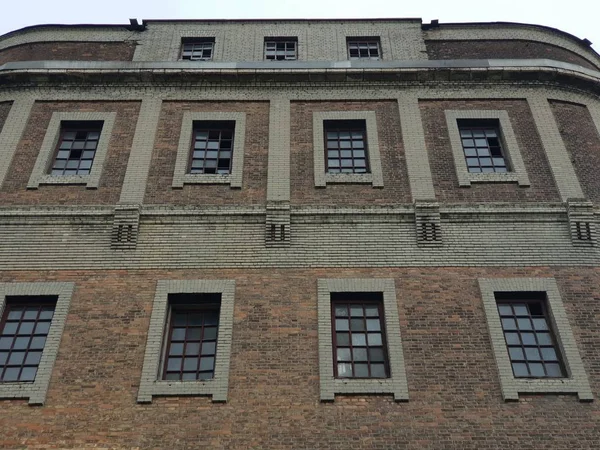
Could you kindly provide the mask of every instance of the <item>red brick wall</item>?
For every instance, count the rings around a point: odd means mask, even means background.
[[[437,198],[444,202],[492,202],[496,201],[514,202],[561,201],[535,125],[528,104],[523,100],[485,100],[443,101],[420,101],[420,106],[434,185]],[[475,110],[506,110],[509,115],[532,187],[520,187],[515,183],[474,183],[468,188],[459,188],[444,110]]]
[[[0,193],[0,205],[73,205],[116,204],[119,198],[130,152],[140,107],[140,102],[36,102],[32,110],[30,117]],[[26,188],[50,121],[53,112],[116,112],[117,116],[109,143],[109,147],[102,172],[98,189],[88,189],[83,185],[42,185],[36,190],[27,190]]]
[[[0,133],[2,130],[5,122],[7,118],[12,105],[12,102],[0,102]]]
[[[266,200],[268,146],[269,106],[267,102],[164,102],[160,117],[144,203],[153,204],[195,205],[235,205],[264,204]],[[241,189],[233,189],[227,184],[208,185],[204,184],[184,185],[183,189],[172,189],[172,182],[183,117],[185,111],[204,112],[246,112],[246,133],[244,147],[243,178]]]
[[[584,58],[569,50],[551,44],[521,40],[426,40],[425,42],[429,59],[435,60],[456,59],[549,59],[577,64],[590,69],[599,70],[596,66]]]
[[[311,204],[347,206],[356,205],[410,203],[411,197],[400,127],[398,107],[396,101],[379,101],[375,102],[359,101],[345,102],[291,102],[291,200],[293,204]],[[384,189],[375,189],[370,185],[328,184],[326,188],[314,188],[313,112],[329,112],[331,111],[374,111],[377,119],[377,127],[384,185]]]
[[[600,139],[598,132],[587,108],[583,105],[555,101],[550,103],[559,126],[561,134],[584,192],[589,199],[596,203],[600,203],[600,180],[597,176],[600,172]]]
[[[523,395],[518,403],[504,403],[477,281],[478,277],[556,277],[594,394],[598,399],[600,383],[599,335],[596,328],[600,318],[600,268],[418,268],[403,269],[207,270],[132,271],[0,272],[0,281],[75,281],[76,287],[44,407],[31,407],[23,400],[0,400],[0,448],[82,448],[88,446],[119,448],[186,448],[423,449],[462,448],[476,450],[522,448],[592,449],[598,448],[600,403],[580,403],[573,395]],[[157,279],[235,278],[236,290],[229,400],[227,404],[213,404],[205,397],[154,398],[152,405],[135,404],[156,283]],[[334,403],[324,404],[319,401],[316,279],[330,277],[390,277],[395,279],[410,398],[409,403],[394,403],[391,396],[338,396]]]
[[[136,46],[135,42],[127,41],[129,42],[39,42],[19,45],[0,50],[0,65],[8,62],[25,61],[56,60],[97,61],[132,61]]]

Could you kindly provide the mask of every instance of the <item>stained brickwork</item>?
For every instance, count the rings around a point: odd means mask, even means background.
[[[269,102],[164,102],[159,121],[145,199],[147,204],[199,205],[264,204],[266,200],[268,148]],[[246,131],[245,136],[243,166],[243,188],[234,190],[227,185],[184,184],[182,189],[173,189],[173,177],[177,155],[180,134],[184,112],[200,112],[204,113],[215,112],[246,113],[245,125]]]
[[[391,101],[368,102],[364,101],[354,101],[352,102],[292,102],[291,123],[294,124],[291,130],[291,204],[305,204],[316,203],[324,205],[344,205],[410,203],[410,189],[400,128],[397,102]],[[376,115],[377,129],[384,187],[376,190],[370,185],[332,184],[323,189],[315,188],[314,183],[313,136],[313,112],[331,112],[333,111],[374,111]]]
[[[12,102],[0,102],[0,133],[7,118],[12,105]]]
[[[65,204],[69,205],[96,204],[114,204],[118,201],[132,143],[140,102],[37,102],[34,106],[7,174],[0,196],[0,202],[5,205],[30,205],[41,204],[50,205]],[[42,185],[36,190],[27,190],[27,186],[53,114],[57,112],[71,113],[76,112],[99,112],[108,113],[117,112],[109,143],[108,151],[100,178],[98,189],[90,190],[83,186],[61,185]]]
[[[0,65],[8,62],[25,61],[59,60],[72,61],[132,61],[136,46],[135,42],[37,42],[35,43],[23,44],[7,48],[0,50]]]
[[[580,65],[587,68],[597,70],[596,66],[588,60],[573,52],[552,44],[525,40],[426,40],[427,51],[429,58],[434,60],[461,59],[551,59]]]
[[[585,105],[556,101],[550,103],[559,126],[560,131],[579,179],[580,179],[585,195],[596,204],[600,203],[600,180],[597,176],[600,172],[600,139],[599,132],[596,128],[588,110]]]
[[[516,440],[522,448],[535,448],[542,441],[547,448],[597,448],[599,403],[580,403],[576,395],[522,395],[517,403],[504,403],[477,278],[555,277],[594,394],[598,396],[600,373],[597,351],[600,341],[596,325],[600,317],[595,298],[600,296],[600,271],[596,269],[549,269],[542,267],[502,268],[417,268],[409,269],[207,270],[132,271],[2,272],[0,279],[5,282],[64,281],[76,283],[44,409],[30,408],[24,400],[3,400],[0,416],[3,425],[2,444],[5,448],[31,447],[78,448],[95,445],[99,447],[184,448],[191,446],[217,448],[337,448],[344,447],[437,449],[441,448],[510,449]],[[159,279],[188,280],[197,279],[235,279],[236,287],[228,403],[214,405],[208,397],[155,397],[149,406],[136,403],[156,284]],[[336,396],[335,403],[319,403],[317,284],[318,278],[390,278],[394,280],[410,399],[408,403],[395,403],[392,395]]]
[[[473,201],[480,202],[501,201],[524,202],[547,201],[560,201],[554,180],[534,122],[529,108],[526,102],[517,100],[498,101],[441,101],[427,100],[420,103],[429,157],[437,198],[441,201]],[[457,178],[444,114],[444,110],[472,110],[474,109],[490,109],[507,111],[522,155],[525,168],[531,183],[531,187],[521,187],[516,183],[473,184],[468,188],[460,188]]]

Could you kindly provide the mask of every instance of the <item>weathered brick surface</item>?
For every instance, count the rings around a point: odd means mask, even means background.
[[[241,448],[303,449],[382,448],[438,449],[443,448],[494,449],[514,448],[597,449],[599,403],[580,403],[573,395],[521,395],[520,402],[503,402],[477,279],[488,277],[555,277],[595,396],[599,394],[600,366],[597,351],[600,341],[596,326],[600,317],[600,269],[538,268],[418,268],[408,269],[208,270],[138,271],[1,272],[1,282],[72,281],[76,284],[45,407],[31,407],[21,400],[0,400],[1,447],[6,448]],[[235,279],[236,285],[229,402],[217,405],[202,397],[155,398],[149,406],[135,403],[152,305],[157,279]],[[408,403],[395,403],[391,396],[338,396],[333,403],[319,403],[317,315],[317,278],[391,278],[395,280],[410,399]]]
[[[529,108],[525,101],[515,100],[499,100],[485,101],[477,100],[455,101],[432,101],[420,101],[420,106],[429,158],[436,195],[439,200],[451,202],[458,201],[488,202],[492,201],[521,202],[561,201]],[[468,188],[459,188],[449,139],[444,110],[504,110],[508,112],[531,184],[531,187],[520,187],[515,183],[474,183]]]
[[[425,40],[429,59],[547,59],[551,59],[580,65],[587,68],[597,70],[596,66],[582,57],[568,50],[552,44],[546,43],[522,40]]]
[[[317,203],[321,205],[355,205],[407,203],[411,201],[409,184],[400,127],[397,102],[393,101],[368,102],[364,101],[354,101],[350,102],[292,102],[291,107],[291,170],[290,179],[292,204],[306,204]],[[374,189],[371,185],[327,184],[326,188],[316,188],[314,184],[313,129],[313,112],[331,112],[334,111],[372,111],[376,112],[377,129],[384,187],[380,189]]]
[[[145,203],[154,204],[195,205],[231,205],[264,204],[266,197],[268,151],[269,102],[164,102],[157,131],[154,151],[146,190]],[[245,138],[242,183],[242,189],[233,189],[228,185],[187,184],[181,189],[172,189],[173,178],[183,116],[185,111],[200,112],[246,112],[246,134]]]
[[[4,124],[9,113],[10,109],[12,105],[12,102],[0,102],[0,131],[1,133]]]
[[[139,110],[140,102],[37,102],[33,109],[0,193],[0,203],[7,205],[55,205],[60,204],[69,205],[114,204],[118,201],[126,169]],[[36,190],[27,190],[26,188],[53,112],[116,112],[117,116],[109,143],[109,147],[98,189],[88,189],[83,185],[42,185]]]
[[[600,170],[600,138],[588,109],[584,105],[561,102],[551,102],[551,106],[567,149],[585,194],[591,200],[596,203],[600,203],[600,181],[598,177]]]
[[[25,61],[56,60],[87,61],[132,61],[136,46],[136,42],[66,42],[38,42],[19,45],[0,50],[0,65],[8,62]]]

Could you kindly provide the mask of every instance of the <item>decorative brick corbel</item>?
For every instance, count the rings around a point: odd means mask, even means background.
[[[567,211],[570,231],[572,242],[574,246],[595,246],[597,241],[595,220],[593,208],[593,203],[586,199],[572,198],[567,199]]]
[[[284,202],[268,202],[266,209],[266,218],[265,241],[266,245],[270,247],[282,247],[290,245],[290,203],[286,201]]]
[[[424,246],[428,247],[433,246],[438,246],[442,245],[442,239],[441,222],[439,205],[436,201],[430,200],[416,200],[414,205],[415,211],[415,218],[417,242],[418,246]]]
[[[139,229],[140,211],[140,205],[117,205],[115,208],[111,237],[111,247],[115,249],[133,249],[136,247]]]

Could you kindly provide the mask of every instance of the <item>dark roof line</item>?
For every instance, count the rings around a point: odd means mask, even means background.
[[[436,20],[432,20],[429,24],[422,23],[422,29],[425,30],[434,29],[443,27],[446,28],[451,28],[489,26],[513,26],[534,28],[538,28],[562,35],[587,48],[591,48],[592,42],[585,38],[580,38],[572,34],[553,27],[542,25],[517,22],[497,21],[499,22],[460,22],[440,23]]]

